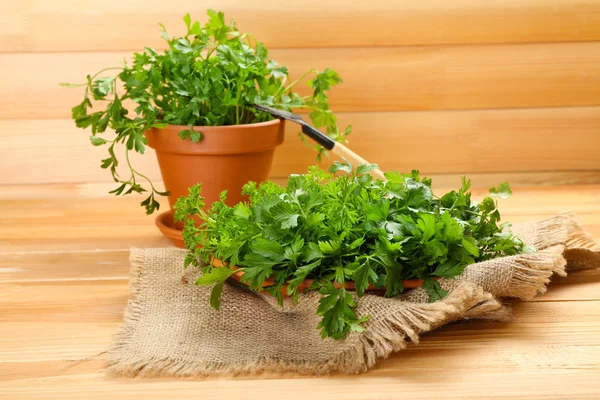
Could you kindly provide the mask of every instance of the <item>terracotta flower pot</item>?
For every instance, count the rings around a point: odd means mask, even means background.
[[[186,126],[170,125],[163,129],[152,129],[146,132],[149,146],[155,149],[161,172],[166,189],[170,191],[169,202],[171,209],[179,197],[187,195],[189,187],[202,182],[202,195],[205,199],[207,207],[219,199],[220,192],[228,190],[227,204],[233,205],[246,199],[241,194],[242,187],[247,181],[264,182],[269,175],[275,148],[284,141],[284,122],[277,119],[267,122],[232,126],[194,127],[194,130],[202,133],[204,137],[200,142],[194,143],[189,139],[183,140],[178,136],[181,131],[190,128]],[[171,211],[157,217],[156,223],[164,234],[164,226],[173,228]],[[169,235],[173,243],[181,247],[181,239],[175,240]]]
[[[403,280],[402,282],[404,289],[413,289],[422,286],[424,280],[416,279],[411,279],[407,280]],[[298,292],[301,293],[309,289],[313,283],[313,279],[306,279],[300,283],[298,287]],[[386,294],[386,288],[377,288],[370,284],[366,291],[382,296]],[[233,273],[230,277],[234,280],[248,286],[246,282],[240,282],[244,272],[240,270]],[[355,282],[351,281],[344,284],[344,288],[352,291],[356,290]],[[263,288],[275,284],[275,280],[271,277],[266,279],[262,286]],[[212,264],[215,267],[222,267],[224,264],[220,259],[213,259]],[[283,285],[282,290],[283,296],[287,298],[287,285]],[[334,287],[341,288],[341,284],[337,283],[334,283]],[[234,265],[233,270],[237,270],[240,268]],[[260,291],[263,293],[270,294],[266,292]]]

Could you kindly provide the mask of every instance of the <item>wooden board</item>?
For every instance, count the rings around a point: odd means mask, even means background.
[[[536,171],[546,173],[538,176],[540,182],[556,171],[574,171],[572,177],[577,178],[581,171],[600,170],[600,107],[549,109],[365,113],[341,113],[339,119],[341,127],[352,123],[354,131],[349,138],[349,146],[371,162],[378,163],[385,170],[409,171],[417,168],[427,174],[463,174],[529,171],[533,177]],[[106,147],[93,147],[89,142],[89,132],[76,128],[70,119],[50,120],[0,120],[0,152],[3,172],[0,176],[0,183],[102,182],[111,180],[108,171],[100,169],[100,160],[106,157]],[[285,142],[276,152],[271,174],[275,178],[285,177],[292,173],[305,173],[308,165],[316,163],[314,152],[299,139],[297,125],[288,122]],[[160,174],[154,152],[150,148],[143,157],[136,155],[133,159],[134,165],[154,180],[160,180]],[[334,159],[323,160],[322,167],[327,167]]]
[[[480,393],[487,399],[506,399],[506,393],[516,398],[566,400],[597,400],[599,393],[594,384],[598,373],[589,352],[594,346],[571,346],[563,344],[557,351],[552,345],[515,349],[502,359],[509,361],[514,357],[537,356],[524,371],[505,363],[503,369],[484,367],[498,357],[498,353],[484,349],[469,351],[458,349],[452,352],[425,351],[418,349],[406,354],[415,354],[417,360],[412,362],[413,368],[403,367],[401,360],[396,361],[395,367],[368,376],[348,377],[325,377],[310,379],[282,377],[278,379],[271,376],[249,379],[230,380],[218,379],[201,381],[139,380],[132,382],[126,380],[106,379],[102,374],[81,366],[70,367],[73,363],[53,363],[53,370],[62,371],[45,377],[39,377],[43,372],[21,378],[15,371],[16,379],[6,382],[1,390],[12,400],[47,399],[49,395],[59,396],[63,400],[96,399],[126,399],[133,394],[148,399],[162,399],[172,397],[180,399],[194,399],[201,395],[203,399],[237,399],[241,398],[279,400],[283,397],[287,399],[306,399],[308,390],[314,399],[345,399],[378,400],[384,398],[394,398],[400,394],[402,398],[423,399],[439,398],[468,400],[481,398]],[[572,369],[560,361],[562,356],[568,354],[574,356],[588,359],[587,367]],[[442,362],[441,367],[431,370],[419,367],[419,360],[430,355],[437,361]],[[462,369],[463,359],[476,357],[482,363],[477,367]],[[9,371],[32,367],[16,364],[6,366]],[[458,373],[444,372],[448,369],[459,369]],[[504,345],[512,346],[510,341]],[[102,363],[94,362],[97,367]]]
[[[21,255],[25,252],[32,251],[41,253],[66,251],[73,252],[84,251],[93,253],[99,249],[124,251],[131,247],[157,247],[170,245],[154,226],[154,216],[147,216],[139,205],[141,197],[107,197],[104,185],[80,190],[74,184],[71,191],[63,191],[63,184],[54,191],[50,189],[55,185],[45,185],[38,190],[38,197],[30,197],[30,187],[19,186],[8,189],[9,194],[0,199],[0,256]],[[565,186],[563,190],[555,187],[529,189],[525,188],[515,189],[513,197],[509,200],[502,202],[502,216],[505,221],[518,222],[534,219],[543,219],[564,211],[572,211],[583,217],[587,230],[600,238],[600,215],[594,212],[600,198],[597,185],[580,186]],[[483,196],[488,190],[477,188],[474,192],[477,197]],[[446,189],[436,186],[436,193],[441,193]],[[167,207],[166,199],[161,199],[163,209]]]
[[[58,398],[62,400],[135,398],[156,399],[172,398],[235,399],[243,398],[280,399],[370,399],[393,398],[501,399],[512,398],[543,399],[598,399],[600,395],[597,378],[600,369],[600,270],[578,272],[555,280],[546,294],[529,303],[512,302],[515,320],[508,323],[475,321],[450,325],[424,336],[419,346],[413,345],[381,362],[370,372],[356,376],[308,377],[271,373],[263,375],[179,380],[110,378],[103,376],[104,354],[122,315],[127,299],[127,248],[134,238],[146,235],[156,245],[164,245],[152,224],[131,198],[119,199],[105,196],[102,185],[62,185],[0,185],[0,397],[13,400]],[[512,220],[542,218],[567,208],[575,211],[586,228],[600,239],[600,185],[517,188],[512,199],[502,203],[505,216]],[[477,189],[474,195],[481,196],[485,191]]]
[[[284,49],[271,51],[271,55],[283,65],[288,66],[293,77],[313,68],[323,69],[329,67],[336,69],[345,81],[331,93],[332,110],[337,111],[379,111],[542,107],[587,106],[600,105],[600,42],[515,45],[432,46],[367,48],[352,48]],[[0,53],[0,85],[4,95],[0,99],[0,119],[69,118],[71,108],[82,100],[83,90],[58,86],[62,82],[82,82],[87,74],[96,72],[106,67],[116,66],[131,54],[124,52],[52,53]],[[299,90],[305,94],[307,88],[302,84]]]
[[[2,4],[0,15],[0,52],[131,50],[147,46],[162,47],[163,43],[158,34],[158,22],[164,23],[171,32],[183,34],[181,18],[188,11],[195,18],[206,21],[205,9],[212,8],[225,11],[228,18],[234,18],[242,31],[252,33],[272,48],[418,45],[422,44],[556,42],[600,40],[600,4],[593,0],[580,1],[570,0],[490,0],[483,2],[476,0],[447,1],[443,0],[430,0],[425,2],[386,0],[371,2],[348,2],[344,0],[287,2],[276,0],[181,0],[173,2],[147,0],[142,3],[105,0],[98,2],[61,0],[57,1],[31,0]]]

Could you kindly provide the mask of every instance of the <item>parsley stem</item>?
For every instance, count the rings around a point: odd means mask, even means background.
[[[336,268],[337,269],[336,274],[336,278],[339,278],[338,281],[342,286],[342,290],[344,289],[345,281],[345,279],[343,267],[343,263],[342,256],[338,256],[340,257],[338,258],[339,262]]]
[[[129,150],[126,150],[126,160],[129,168],[131,172],[131,175],[130,182],[132,179],[134,186],[136,182],[135,177],[135,171],[132,166],[130,161],[129,154]]]
[[[477,215],[478,216],[482,214],[469,210],[465,210],[462,212],[468,213],[473,215]]]
[[[110,68],[106,68],[99,71],[97,73],[90,77],[90,81],[92,81],[100,74],[109,70],[121,70],[124,68],[118,67],[108,67]],[[72,84],[70,83],[64,85],[67,85],[77,87],[85,86],[89,86],[89,82],[85,82],[87,83],[76,84]]]
[[[130,171],[132,172],[133,182],[135,185],[135,179],[134,174],[144,179],[148,182],[151,187],[153,194],[154,192],[158,193],[150,179],[146,176],[140,173],[134,169],[131,163],[129,158],[129,154],[130,150],[126,150],[126,158]]]
[[[316,72],[316,69],[312,69],[303,74],[302,76],[291,83],[283,90],[284,93],[291,89],[294,86],[300,81],[310,74]],[[276,96],[280,94],[282,92],[278,91],[276,94]]]
[[[318,108],[311,105],[302,105],[300,106],[296,106],[293,108],[306,108],[314,109]],[[306,96],[309,97],[311,96]]]
[[[110,68],[106,68],[99,71],[90,78],[90,80],[94,80],[97,76],[104,72],[111,70],[123,70],[123,68],[121,67],[108,67]]]
[[[451,213],[454,209],[456,205],[459,198],[458,196],[453,203],[450,209],[448,209],[449,213]]]

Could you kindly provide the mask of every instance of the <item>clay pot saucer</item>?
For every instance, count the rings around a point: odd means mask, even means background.
[[[174,221],[174,210],[169,210],[158,215],[154,222],[162,234],[166,236],[174,245],[181,248],[185,248],[184,240],[183,239],[181,230],[177,229],[176,225]]]
[[[402,282],[405,289],[413,289],[419,287],[423,284],[423,280],[415,279],[403,280]],[[238,269],[240,267],[235,266],[231,269],[238,270],[231,275],[230,278],[244,285],[249,286],[244,282],[240,282],[244,272]],[[370,284],[366,291],[383,297],[386,291],[386,288],[377,288]],[[313,281],[312,279],[305,279],[298,287],[298,292],[305,292],[312,285]],[[344,288],[351,291],[356,290],[355,282],[345,282]],[[274,279],[270,277],[263,283],[262,288],[275,284]],[[213,267],[221,267],[225,264],[219,259],[214,259],[212,263]],[[283,285],[282,290],[284,297],[287,297],[286,291],[287,289],[287,285]],[[336,288],[342,288],[341,284],[337,283],[333,283]],[[267,292],[261,291],[263,293]]]

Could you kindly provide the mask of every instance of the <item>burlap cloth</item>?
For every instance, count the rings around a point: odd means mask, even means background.
[[[418,342],[420,335],[440,326],[460,319],[479,318],[502,320],[510,318],[510,310],[497,299],[504,297],[513,297],[528,300],[545,291],[552,274],[566,275],[566,270],[600,267],[600,253],[595,240],[579,226],[569,214],[562,214],[546,220],[515,225],[512,229],[527,243],[539,249],[537,253],[506,257],[470,265],[459,278],[439,281],[451,293],[443,300],[430,304],[423,289],[415,289],[395,298],[366,295],[359,300],[358,315],[371,315],[364,333],[350,333],[344,340],[322,339],[316,327],[320,318],[315,313],[319,297],[317,293],[302,294],[298,305],[289,301],[281,309],[270,296],[255,293],[237,284],[225,285],[220,312],[211,308],[208,301],[210,288],[195,286],[198,271],[183,271],[184,251],[172,248],[152,249],[135,249],[131,251],[130,294],[123,321],[108,351],[108,373],[113,375],[174,376],[197,376],[223,374],[254,373],[265,371],[293,372],[302,374],[357,373],[366,371],[380,359],[406,347],[407,341]]]

